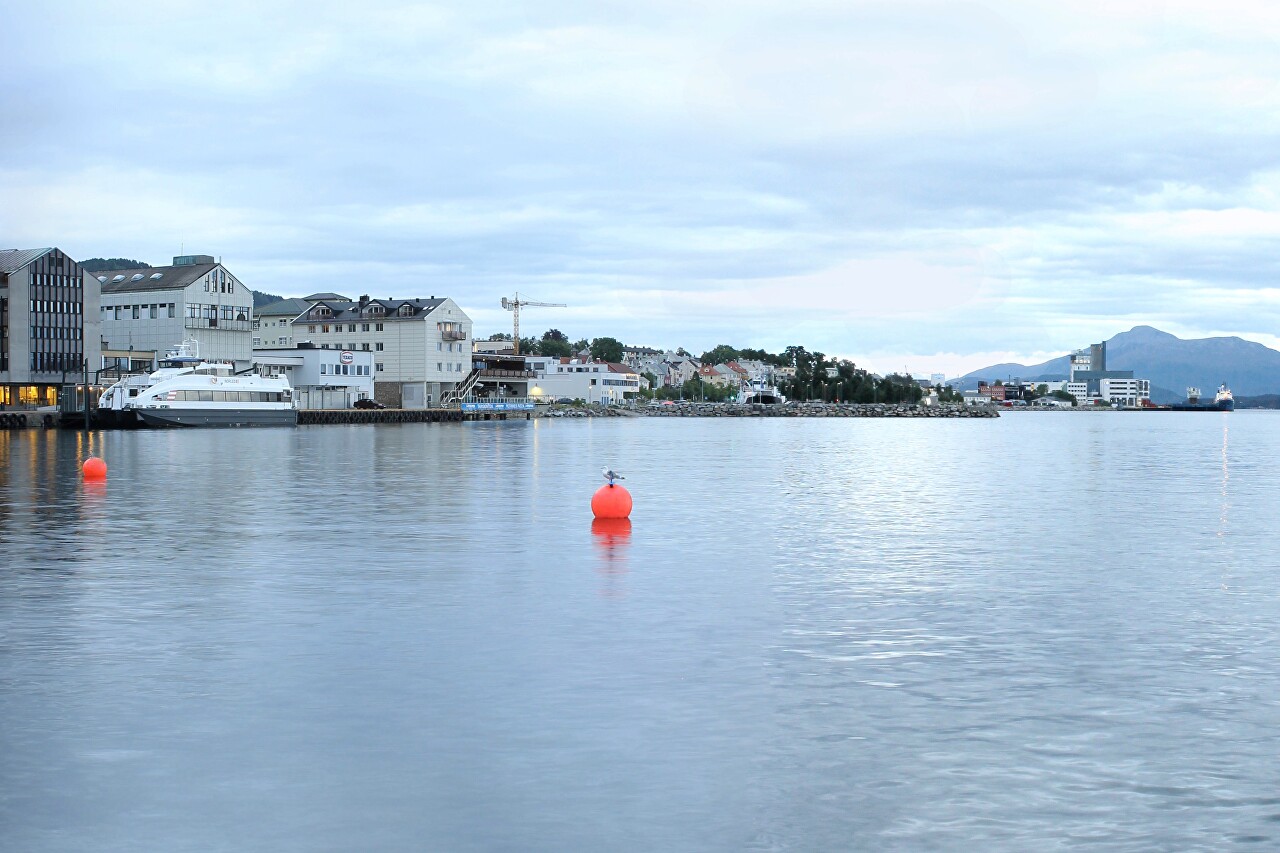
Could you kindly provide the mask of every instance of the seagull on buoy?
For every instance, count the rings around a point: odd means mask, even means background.
[[[602,475],[610,486],[614,485],[614,480],[620,480],[626,478],[609,468],[607,467],[602,469]]]

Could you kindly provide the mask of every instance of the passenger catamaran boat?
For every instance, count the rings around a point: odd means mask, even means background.
[[[236,373],[230,362],[208,362],[198,358],[196,341],[185,341],[166,353],[160,369],[148,375],[125,377],[105,391],[99,402],[99,408],[118,410],[123,414],[134,413],[144,424],[152,426],[244,426],[295,425],[297,416],[291,387],[286,377]]]
[[[779,393],[777,388],[762,381],[752,381],[742,387],[739,393],[737,402],[741,404],[777,404],[785,402],[785,397]]]

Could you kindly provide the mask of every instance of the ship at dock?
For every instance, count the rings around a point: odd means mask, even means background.
[[[1223,382],[1211,402],[1202,402],[1200,389],[1193,387],[1187,388],[1187,402],[1169,405],[1168,409],[1174,411],[1234,411],[1235,405],[1233,394],[1227,385]]]

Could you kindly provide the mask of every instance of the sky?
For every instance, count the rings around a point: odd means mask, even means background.
[[[1037,362],[1144,323],[1187,337],[1229,334],[1280,345],[1280,144],[1280,3],[1245,0],[1082,0],[1073,3],[774,0],[405,3],[395,2],[20,2],[0,0],[5,41],[0,66],[0,249],[57,245],[73,257],[130,257],[160,266],[181,252],[216,255],[250,288],[292,297],[321,291],[394,298],[451,295],[475,321],[477,335],[511,329],[503,295],[568,304],[522,311],[523,334],[558,328],[574,338],[612,336],[634,344],[704,351],[719,343],[777,351],[795,343],[875,369],[955,374],[999,361]]]

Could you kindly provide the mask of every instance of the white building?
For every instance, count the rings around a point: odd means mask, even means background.
[[[387,406],[413,408],[439,405],[445,395],[465,380],[472,370],[471,353],[472,321],[452,299],[431,297],[426,299],[372,299],[362,295],[358,301],[316,297],[337,295],[318,294],[305,299],[311,306],[292,322],[294,343],[311,342],[319,348],[373,352],[375,398]]]
[[[56,405],[60,383],[82,381],[86,361],[92,378],[101,361],[101,355],[97,281],[74,261],[55,247],[20,250],[0,250],[0,406],[8,408]]]
[[[116,350],[151,350],[162,352],[186,340],[198,341],[200,358],[233,361],[241,368],[249,367],[252,351],[253,300],[251,291],[214,258],[206,255],[175,256],[173,266],[99,272],[95,274],[101,288],[101,331],[104,347]]]
[[[254,312],[252,345],[255,349],[289,347],[297,344],[293,339],[293,321],[309,308],[313,303],[301,298],[289,298],[255,308]],[[344,301],[350,301],[343,297],[337,297]]]
[[[641,378],[634,368],[627,365],[583,360],[574,358],[529,357],[526,362],[534,374],[529,394],[536,399],[556,400],[562,398],[612,405],[634,398],[640,390]]]
[[[370,351],[322,349],[308,346],[255,349],[253,356],[254,367],[264,375],[282,375],[288,378],[294,390],[294,398],[301,409],[350,409],[357,400],[374,398],[374,353]]]
[[[1143,379],[1122,379],[1111,378],[1100,380],[1100,398],[1119,405],[1132,407],[1144,405],[1150,401],[1150,381]]]

